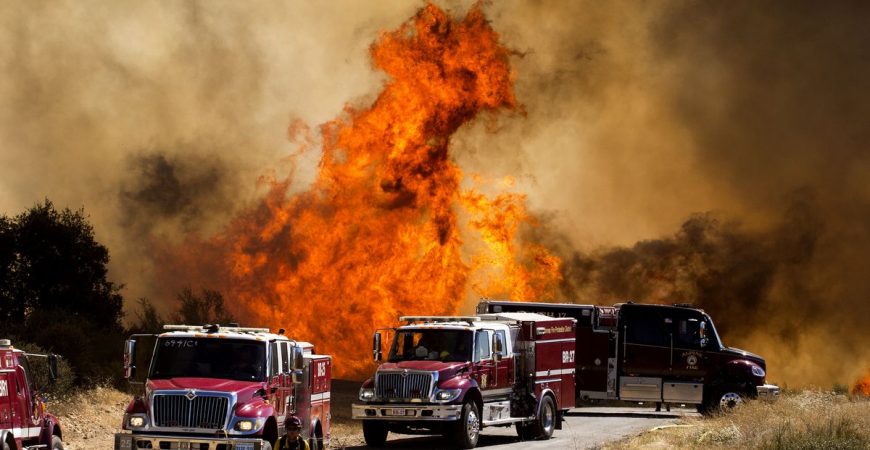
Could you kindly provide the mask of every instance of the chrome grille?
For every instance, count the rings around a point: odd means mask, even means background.
[[[419,373],[411,372],[405,373],[401,372],[393,373],[378,373],[376,380],[376,394],[378,398],[386,400],[399,399],[428,399],[431,392],[432,378],[432,373]]]
[[[154,423],[156,427],[182,428],[221,429],[225,427],[229,401],[227,397],[203,396],[197,396],[191,400],[182,394],[156,394],[153,398]]]

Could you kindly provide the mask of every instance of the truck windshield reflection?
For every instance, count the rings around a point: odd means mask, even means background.
[[[471,360],[472,342],[472,332],[468,330],[437,330],[427,329],[425,330],[403,330],[396,333],[389,355],[388,362],[396,362],[418,360],[429,360],[447,362],[462,362]]]
[[[265,379],[265,353],[266,347],[263,343],[247,340],[187,338],[159,338],[156,347],[150,374],[150,379],[163,379],[183,377],[213,378],[243,381],[261,381]]]

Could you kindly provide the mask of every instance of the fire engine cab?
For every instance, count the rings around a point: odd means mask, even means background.
[[[9,340],[4,339],[0,341],[0,448],[7,450],[43,449],[62,450],[62,430],[56,418],[45,411],[45,405],[37,393],[39,388],[36,384],[35,374],[31,369],[32,360],[45,358],[48,362],[50,381],[54,381],[56,370],[56,356],[32,354],[14,348]]]
[[[361,403],[352,405],[352,418],[362,421],[365,441],[370,447],[384,446],[389,432],[409,434],[442,434],[461,448],[474,448],[477,444],[481,428],[493,426],[515,426],[519,435],[526,439],[548,439],[555,429],[561,428],[562,412],[574,406],[575,346],[575,320],[570,318],[554,318],[528,312],[449,317],[410,316],[400,318],[404,325],[391,330],[393,337],[387,358],[361,387],[359,395]],[[373,341],[374,360],[382,361],[381,332],[376,331]]]
[[[134,335],[126,342],[124,357],[125,376],[134,384],[144,385],[144,392],[133,399],[124,414],[122,428],[127,431],[115,435],[115,450],[157,449],[211,450],[271,450],[279,436],[284,433],[284,418],[293,414],[302,421],[302,434],[312,450],[325,448],[330,437],[330,406],[331,356],[315,354],[313,344],[287,339],[283,329],[274,334],[265,328],[244,328],[233,324],[196,326],[182,325],[166,325],[161,335]],[[148,366],[142,377],[136,377],[140,363]]]

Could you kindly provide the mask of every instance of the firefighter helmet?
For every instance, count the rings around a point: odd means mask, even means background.
[[[285,428],[287,430],[293,430],[297,431],[301,430],[302,426],[302,422],[298,417],[294,416],[287,416],[284,422]]]

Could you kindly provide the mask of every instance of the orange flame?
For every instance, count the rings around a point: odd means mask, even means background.
[[[851,391],[852,396],[857,396],[870,397],[870,370],[862,379],[858,380],[852,388]]]
[[[491,198],[473,190],[461,190],[462,173],[449,156],[449,138],[459,127],[480,113],[516,109],[508,51],[502,46],[477,5],[462,20],[455,20],[430,3],[396,31],[384,32],[370,50],[374,63],[391,77],[372,106],[362,111],[348,107],[345,115],[322,126],[323,154],[316,180],[309,191],[289,196],[290,180],[270,181],[269,192],[260,204],[237,217],[222,233],[205,241],[191,235],[182,246],[164,248],[158,270],[168,286],[193,283],[222,290],[235,314],[251,324],[288,328],[288,335],[315,343],[317,350],[335,355],[337,377],[358,378],[370,371],[370,334],[375,328],[393,324],[401,314],[456,314],[469,295],[530,299],[553,297],[559,278],[559,260],[541,246],[519,241],[522,225],[534,226],[522,194],[502,193]],[[291,136],[305,128],[293,123]]]

